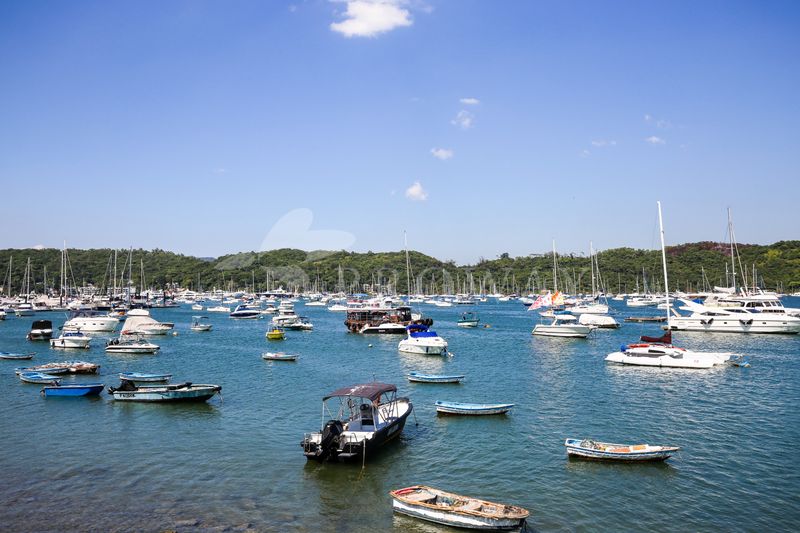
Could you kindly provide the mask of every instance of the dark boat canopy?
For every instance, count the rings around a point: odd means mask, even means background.
[[[52,322],[49,320],[37,320],[33,322],[31,330],[32,329],[52,329]]]
[[[388,392],[396,392],[397,389],[395,385],[377,382],[371,382],[373,383],[358,384],[339,389],[325,396],[323,401],[333,397],[346,397],[350,396],[366,398],[374,401],[380,398],[381,394]]]

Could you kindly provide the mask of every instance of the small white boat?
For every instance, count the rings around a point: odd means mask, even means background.
[[[218,305],[220,306],[216,306],[208,307],[205,311],[209,312],[230,313],[231,311],[229,307],[222,305]]]
[[[51,320],[37,320],[32,323],[31,329],[27,335],[27,339],[32,341],[45,340],[51,339],[53,332]]]
[[[579,338],[586,338],[594,328],[590,326],[579,324],[576,317],[570,314],[555,314],[552,323],[547,324],[545,323],[537,324],[532,331],[532,335],[556,337]]]
[[[438,401],[435,404],[437,413],[447,414],[468,415],[498,415],[507,413],[514,405],[513,403],[488,404],[466,403],[458,402]]]
[[[493,502],[456,494],[425,486],[418,485],[391,491],[393,510],[398,513],[445,525],[462,528],[486,530],[518,530],[522,528],[529,513],[525,508]]]
[[[132,309],[127,313],[127,317],[121,331],[121,335],[164,335],[173,329],[174,325],[170,323],[163,323],[156,320],[151,317],[149,312],[145,309]]]
[[[63,331],[59,337],[50,340],[50,345],[52,348],[77,349],[89,349],[90,345],[91,337],[84,334],[79,331]]]
[[[241,304],[236,307],[229,315],[230,318],[239,319],[258,319],[261,315],[260,309],[258,307],[245,304]]]
[[[121,380],[128,380],[136,383],[140,382],[145,383],[168,383],[173,375],[171,374],[157,374],[133,372],[126,372],[118,374]]]
[[[191,330],[200,332],[209,331],[212,329],[212,324],[203,321],[209,318],[205,316],[193,316],[192,324],[190,327]]]
[[[599,442],[588,439],[566,439],[565,444],[568,456],[596,460],[619,461],[664,461],[674,453],[681,449],[675,446],[656,446],[645,444],[630,445],[626,444],[616,444]]]
[[[410,372],[407,377],[410,382],[431,383],[460,383],[464,376],[465,375],[453,375],[431,374],[426,374],[418,372]]]
[[[297,319],[293,322],[285,324],[283,327],[288,330],[292,330],[309,331],[313,330],[314,326],[307,317],[297,317]]]
[[[296,361],[298,356],[295,354],[288,354],[281,352],[267,352],[262,354],[262,359],[266,360],[279,361]]]
[[[472,312],[465,312],[458,321],[457,324],[458,327],[469,328],[474,328],[478,326],[480,322],[480,320],[476,314]]]
[[[598,328],[611,329],[619,328],[620,326],[619,322],[615,320],[612,316],[587,313],[581,313],[577,322],[582,325]]]
[[[108,353],[141,354],[154,354],[160,350],[160,346],[140,338],[129,338],[119,337],[121,338],[109,341],[104,350]]]
[[[203,309],[203,305],[199,304],[196,303],[191,306],[191,309],[194,311],[202,311]]]
[[[447,353],[448,343],[434,331],[430,330],[425,325],[413,324],[406,327],[408,334],[407,338],[399,342],[398,349],[401,352],[428,355],[442,355]]]
[[[57,385],[61,382],[59,376],[41,372],[21,372],[19,375],[20,380],[26,383],[35,384]]]
[[[11,360],[27,360],[32,359],[36,352],[23,353],[0,352],[0,359]]]

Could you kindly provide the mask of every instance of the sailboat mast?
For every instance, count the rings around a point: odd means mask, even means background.
[[[594,259],[593,244],[590,240],[590,259],[591,271],[592,293],[592,297],[595,297],[596,293],[596,284],[594,264]]]
[[[732,270],[733,268],[732,275],[733,289],[734,295],[736,292],[736,279],[734,247],[733,232],[731,214],[730,208],[727,209],[728,219],[728,225],[730,248],[731,260]]]
[[[408,247],[407,242],[407,234],[404,230],[404,243],[406,260],[407,274],[407,294],[410,298],[411,294],[410,275],[410,263]]]
[[[662,257],[662,262],[664,278],[664,285],[666,302],[667,324],[668,331],[671,330],[670,321],[670,302],[668,285],[667,268],[665,249],[665,243],[662,217],[661,204],[659,200],[657,203],[658,207],[659,223],[661,245]]]
[[[554,240],[552,241],[553,245],[553,266],[554,288],[554,295],[556,291],[557,293],[557,273],[556,252],[555,242]]]

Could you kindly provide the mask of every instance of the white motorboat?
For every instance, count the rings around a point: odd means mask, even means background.
[[[750,307],[708,307],[690,300],[679,299],[683,305],[680,309],[692,313],[688,316],[678,314],[669,318],[669,326],[672,330],[732,333],[774,333],[795,334],[800,333],[800,318],[784,313],[773,313],[763,312]]]
[[[32,341],[43,340],[47,340],[51,339],[53,333],[52,322],[49,320],[35,320],[32,325],[31,329],[27,335],[27,339]]]
[[[143,309],[133,309],[128,312],[127,317],[121,331],[121,335],[164,335],[173,329],[174,325],[169,323],[162,323],[152,318],[147,310]]]
[[[222,305],[218,305],[220,306],[212,306],[207,308],[206,311],[209,312],[230,313],[231,311],[229,307]]]
[[[64,331],[58,338],[50,339],[50,346],[53,348],[58,348],[89,349],[90,345],[91,337],[90,337],[79,331]]]
[[[285,300],[279,304],[277,314],[272,319],[272,324],[279,326],[287,326],[294,323],[298,320],[298,316],[295,311],[294,305],[291,301]]]
[[[611,329],[620,327],[620,324],[611,316],[603,314],[598,315],[587,313],[581,313],[578,319],[579,324],[599,328]]]
[[[203,321],[209,318],[205,316],[193,316],[193,320],[190,329],[193,331],[201,332],[210,331],[212,328],[212,324]]]
[[[532,335],[556,337],[581,338],[585,338],[590,334],[594,327],[578,323],[577,318],[570,314],[555,314],[551,323],[543,323],[535,325],[532,331]]]
[[[229,315],[230,318],[239,319],[258,319],[261,315],[261,311],[259,307],[253,306],[246,304],[241,304],[236,307]]]
[[[113,332],[120,322],[118,318],[110,316],[104,312],[84,309],[78,310],[72,312],[69,318],[64,324],[62,329],[66,331],[99,332]]]
[[[428,326],[412,324],[407,327],[408,337],[398,343],[398,350],[402,352],[408,353],[428,355],[442,355],[447,353],[448,343],[434,331],[429,330]]]
[[[311,323],[308,317],[298,316],[294,322],[288,323],[283,326],[285,329],[292,330],[310,331],[314,329],[313,323]]]
[[[120,338],[109,341],[104,350],[108,353],[141,354],[154,354],[160,350],[160,346],[149,342],[141,338],[131,338],[120,337]]]
[[[566,311],[574,315],[590,314],[599,315],[607,315],[609,311],[609,306],[604,304],[594,303],[587,303],[583,304],[580,304],[567,308]]]

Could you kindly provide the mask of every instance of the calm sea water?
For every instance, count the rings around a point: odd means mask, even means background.
[[[437,532],[449,529],[392,514],[389,490],[412,484],[426,484],[469,495],[521,505],[531,510],[530,531],[741,531],[796,530],[800,524],[800,477],[795,466],[800,435],[800,336],[677,334],[674,342],[699,349],[734,350],[750,355],[753,367],[704,370],[670,370],[609,366],[604,355],[643,334],[658,334],[657,325],[624,324],[618,331],[599,331],[589,340],[534,338],[529,334],[535,319],[518,303],[489,303],[476,306],[482,320],[492,327],[464,331],[454,325],[463,308],[422,308],[436,320],[435,329],[450,342],[452,358],[398,354],[399,337],[348,335],[342,323],[344,315],[298,304],[298,311],[313,318],[314,332],[287,332],[288,340],[278,343],[264,339],[267,321],[237,321],[212,313],[213,332],[193,333],[188,328],[193,312],[189,308],[152,311],[155,318],[176,323],[177,336],[156,338],[163,350],[156,356],[106,355],[98,338],[90,351],[55,351],[23,339],[33,318],[10,318],[0,324],[0,351],[38,351],[32,364],[79,358],[102,364],[100,379],[112,386],[119,371],[172,372],[176,381],[222,384],[224,396],[201,405],[156,405],[115,403],[104,393],[100,399],[43,399],[38,386],[22,384],[12,371],[20,363],[0,360],[0,529],[11,531],[381,531]],[[401,439],[362,466],[307,463],[299,444],[304,432],[319,429],[321,396],[337,387],[374,379],[394,383],[416,406]],[[664,464],[618,465],[567,460],[563,444],[566,437],[590,437],[598,440],[680,445],[684,450]],[[437,417],[435,400],[516,403],[508,417]],[[411,370],[465,373],[466,381],[459,385],[411,384],[404,377]],[[296,363],[262,361],[261,352],[276,349],[301,354]],[[65,317],[51,312],[48,316],[59,326]],[[633,313],[619,307],[618,319]],[[95,382],[91,376],[70,379]]]

